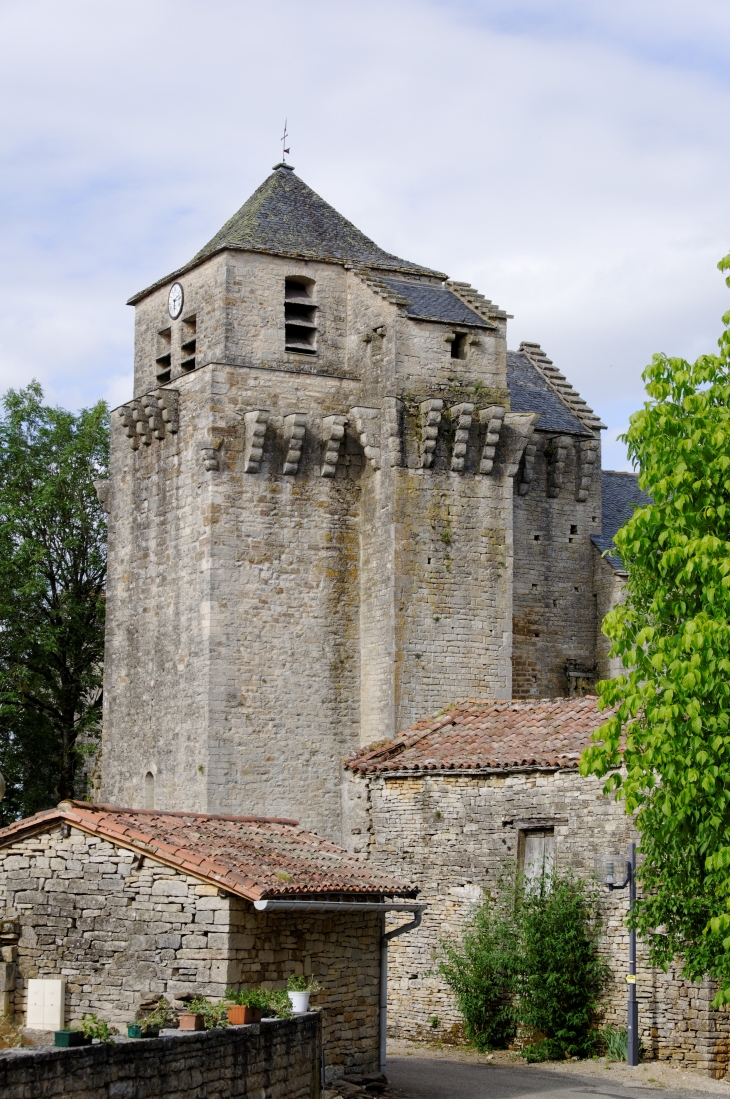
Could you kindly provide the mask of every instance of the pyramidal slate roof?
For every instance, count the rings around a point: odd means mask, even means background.
[[[400,258],[384,251],[339,213],[298,177],[290,165],[278,164],[272,173],[218,232],[186,265],[130,298],[128,304],[134,304],[159,286],[180,275],[216,253],[228,249],[249,251],[320,261],[342,263],[396,272],[433,276],[444,279],[446,275]]]

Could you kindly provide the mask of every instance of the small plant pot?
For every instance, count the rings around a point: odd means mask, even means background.
[[[82,1031],[61,1030],[55,1032],[54,1038],[55,1046],[65,1048],[92,1045],[92,1037],[86,1037]]]
[[[139,1024],[128,1024],[127,1029],[128,1038],[142,1039],[140,1038],[155,1038],[159,1037],[159,1028],[151,1027],[145,1027]]]
[[[227,1011],[228,1020],[231,1025],[246,1025],[260,1022],[262,1018],[262,1011],[245,1005],[233,1005]]]
[[[202,1014],[186,1013],[179,1013],[179,1026],[181,1030],[196,1031],[201,1031],[205,1030],[204,1016]]]
[[[307,1012],[309,1008],[309,1001],[311,993],[308,991],[288,991],[287,995],[292,1006],[292,1014],[302,1014]]]

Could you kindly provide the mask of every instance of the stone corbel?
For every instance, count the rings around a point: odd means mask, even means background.
[[[380,409],[371,407],[357,406],[350,409],[350,419],[353,423],[366,457],[373,469],[378,470],[381,466],[380,427]]]
[[[596,467],[598,456],[598,442],[594,439],[581,440],[578,447],[578,477],[575,497],[577,501],[582,502],[587,500]]]
[[[134,399],[117,410],[117,415],[121,422],[126,435],[130,440],[131,447],[136,450],[142,441],[146,445],[150,445],[152,440],[147,417],[140,400]]]
[[[156,394],[161,417],[164,426],[163,430],[176,434],[179,429],[179,392],[176,390],[164,389],[159,389]]]
[[[335,476],[338,462],[340,457],[341,445],[344,438],[347,418],[341,415],[332,415],[323,418],[323,450],[321,476],[331,478]]]
[[[572,444],[572,438],[568,436],[556,436],[551,441],[547,451],[548,463],[548,478],[547,497],[552,498],[557,498],[564,484],[565,470],[568,454]]]
[[[524,496],[529,492],[530,486],[534,479],[534,466],[537,448],[535,443],[531,442],[526,445],[524,452],[518,489],[518,494]]]
[[[201,446],[201,454],[203,461],[204,469],[209,472],[220,470],[221,466],[220,461],[220,449],[222,445],[222,438],[215,438],[213,442],[212,446],[208,445]]]
[[[532,438],[535,427],[540,417],[540,413],[521,413],[505,412],[502,429],[500,434],[502,462],[505,476],[514,478],[518,472],[519,467],[528,447],[533,445]]]
[[[483,474],[490,474],[493,469],[496,447],[499,442],[505,415],[505,408],[501,406],[492,406],[487,408],[479,410],[479,420],[481,425],[486,425],[486,429],[479,470]]]
[[[288,446],[283,469],[283,475],[296,475],[298,471],[306,428],[306,413],[294,413],[284,417],[284,435]]]
[[[111,510],[111,494],[112,482],[109,480],[95,480],[93,483],[97,497],[105,513],[109,514]]]
[[[386,447],[391,467],[401,466],[403,461],[402,448],[403,401],[396,397],[386,397],[383,402],[384,422],[384,428],[386,436]]]
[[[271,411],[259,409],[244,414],[245,438],[243,460],[244,473],[258,473],[259,471],[267,425]]]
[[[442,417],[444,403],[442,399],[430,399],[422,402],[419,406],[421,434],[420,451],[421,468],[430,468],[432,464],[437,441],[439,428]]]
[[[467,450],[468,440],[473,418],[474,404],[470,403],[461,403],[450,408],[449,413],[454,429],[452,452],[450,467],[452,472],[463,472]]]
[[[165,436],[165,425],[162,417],[157,395],[154,392],[141,397],[141,405],[148,424],[150,443],[152,438],[163,439]]]

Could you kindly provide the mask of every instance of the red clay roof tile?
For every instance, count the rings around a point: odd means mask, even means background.
[[[575,768],[593,732],[608,720],[610,713],[598,711],[596,696],[528,701],[471,700],[453,705],[445,714],[419,722],[393,740],[372,748],[364,748],[344,762],[354,772],[492,769],[503,770],[526,767]]]
[[[64,802],[59,807],[16,822],[0,830],[0,847],[24,834],[38,832],[65,821],[87,832],[106,839],[251,900],[278,897],[342,894],[349,895],[414,896],[418,891],[414,886],[383,874],[369,872],[364,864],[291,820],[140,810]]]

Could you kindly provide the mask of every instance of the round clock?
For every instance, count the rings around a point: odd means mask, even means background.
[[[177,281],[170,289],[168,301],[168,308],[169,314],[172,319],[177,319],[180,315],[182,311],[184,298],[183,286]]]

